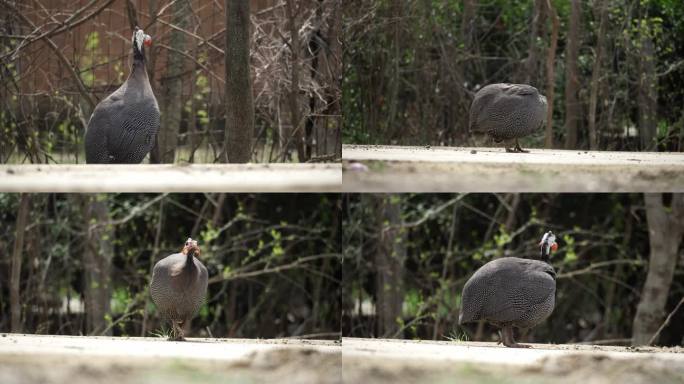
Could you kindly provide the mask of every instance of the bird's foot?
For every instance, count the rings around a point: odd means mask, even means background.
[[[185,341],[183,327],[182,329],[182,325],[178,324],[174,323],[172,323],[172,331],[170,335],[168,340],[171,341]]]
[[[518,145],[517,145],[513,148],[506,148],[506,152],[511,153],[529,153],[529,150],[525,150],[523,149]]]
[[[520,153],[529,153],[529,151],[525,150],[522,149],[519,144],[517,138],[515,141],[515,150]]]
[[[511,348],[532,348],[532,346],[531,345],[521,344],[513,342],[514,343],[504,343],[505,346]]]

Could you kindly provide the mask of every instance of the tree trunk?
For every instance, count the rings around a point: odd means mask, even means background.
[[[524,82],[534,86],[538,86],[537,82],[540,78],[538,74],[538,67],[539,55],[537,43],[537,40],[540,36],[540,29],[539,27],[544,16],[544,12],[545,0],[535,0],[534,5],[534,10],[530,33],[530,38],[528,50],[528,57],[526,61]]]
[[[577,62],[579,46],[579,35],[581,15],[581,5],[580,0],[572,0],[571,7],[571,11],[567,41],[566,59],[565,112],[565,149],[576,149],[578,138],[578,125],[581,115],[581,110],[578,99],[579,83],[579,72]]]
[[[654,150],[656,146],[657,103],[657,80],[655,70],[655,54],[653,42],[649,34],[651,32],[642,30],[647,27],[642,27],[641,34],[641,44],[638,56],[639,71],[640,75],[639,77],[638,94],[637,102],[639,114],[639,128],[641,147],[642,150]]]
[[[471,73],[472,67],[467,60],[455,64],[455,81],[457,82],[455,90],[457,101],[456,105],[452,107],[456,115],[456,141],[461,145],[466,142],[469,134],[469,112],[471,100],[463,84],[466,77],[465,73]],[[463,13],[461,18],[460,37],[463,44],[463,57],[468,57],[472,56],[473,42],[475,35],[475,15],[477,4],[477,0],[465,0],[463,3]]]
[[[285,0],[285,6],[287,21],[290,37],[291,63],[290,62],[291,76],[290,94],[288,100],[292,130],[291,136],[295,141],[299,162],[306,162],[308,159],[306,155],[304,131],[301,122],[301,114],[299,108],[299,84],[300,64],[299,60],[300,48],[300,43],[296,25],[295,0]]]
[[[649,239],[650,249],[648,273],[640,298],[633,324],[632,337],[632,345],[646,345],[658,329],[665,315],[665,307],[677,260],[677,253],[684,234],[684,194],[673,194],[670,208],[663,205],[663,194],[645,194],[644,198],[649,231]]]
[[[23,325],[21,320],[22,306],[20,291],[22,256],[24,245],[24,237],[26,228],[28,224],[31,196],[28,194],[21,194],[17,216],[15,234],[15,238],[11,262],[10,291],[11,333],[21,333],[23,330]]]
[[[86,226],[86,238],[83,256],[83,261],[85,278],[84,297],[86,316],[86,331],[88,335],[112,334],[104,331],[111,321],[110,312],[111,288],[111,279],[110,272],[113,255],[113,232],[111,227],[103,224],[109,221],[109,212],[104,195],[86,195],[84,199],[84,215]]]
[[[607,20],[607,7],[606,0],[599,0],[597,4],[600,20],[595,57],[592,69],[592,75],[590,89],[589,114],[588,121],[588,129],[590,149],[593,150],[598,150],[598,136],[596,128],[596,113],[600,74],[603,51],[603,47],[605,44],[605,39]]]
[[[250,1],[234,0],[225,0],[226,22],[225,72],[226,84],[226,123],[224,147],[222,159],[231,163],[245,163],[251,160],[253,134],[254,130],[254,110],[251,79],[250,64]]]
[[[341,2],[334,0],[325,2],[332,10],[329,15],[327,23],[329,27],[326,38],[328,45],[327,49],[320,49],[321,63],[320,67],[324,79],[326,107],[323,113],[326,117],[325,124],[317,124],[316,129],[316,149],[318,157],[332,155],[337,158],[341,158],[341,112],[340,107],[342,72],[342,63],[341,24],[342,17],[341,12]]]
[[[161,81],[163,88],[162,95],[161,128],[158,135],[158,158],[161,163],[174,163],[183,106],[182,101],[182,90],[183,86],[182,77],[185,59],[181,52],[185,52],[185,33],[175,29],[171,29],[169,39],[169,47],[166,74]],[[189,15],[191,10],[189,0],[178,0],[172,4],[173,13],[172,20],[173,24],[183,29],[187,29],[191,18]]]
[[[547,115],[547,123],[545,133],[545,148],[553,148],[553,111],[555,88],[555,73],[554,69],[555,61],[555,55],[557,46],[559,29],[560,22],[557,14],[550,1],[551,0],[547,0],[547,7],[552,23],[551,41],[547,56],[546,66],[547,74],[547,89],[546,94],[548,106]]]
[[[402,276],[403,262],[406,256],[405,235],[401,227],[401,204],[398,197],[385,195],[376,196],[376,213],[377,225],[379,229],[377,247],[375,255],[376,281],[376,301],[377,337],[392,337],[399,329],[398,319],[402,316],[403,291]]]

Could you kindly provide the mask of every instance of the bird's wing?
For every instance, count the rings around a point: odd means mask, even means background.
[[[488,127],[482,122],[488,117],[488,113],[485,113],[486,108],[491,105],[493,101],[496,97],[496,93],[491,92],[483,88],[482,92],[478,92],[472,102],[470,110],[469,125],[469,129],[471,132],[486,131]]]
[[[85,139],[86,159],[87,163],[107,163],[111,162],[108,139],[109,133],[111,126],[110,116],[108,112],[108,98],[101,101],[94,109],[87,126]]]
[[[546,263],[529,261],[529,263],[513,265],[514,280],[508,274],[492,285],[495,287],[494,292],[489,298],[490,303],[484,307],[488,308],[488,313],[483,313],[483,317],[496,318],[499,322],[514,321],[519,319],[522,310],[544,303],[550,296],[555,294],[556,285],[554,269]]]
[[[538,93],[537,89],[533,86],[521,84],[510,84],[504,91],[506,94],[514,96],[519,95],[517,96],[533,95]]]
[[[160,115],[157,106],[151,102],[131,104],[122,99],[116,102],[115,114],[120,128],[110,138],[111,142],[109,147],[112,154],[117,162],[134,163],[140,163],[153,145],[160,123]]]

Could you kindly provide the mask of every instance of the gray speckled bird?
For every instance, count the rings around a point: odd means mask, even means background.
[[[188,238],[181,252],[169,256],[156,263],[154,267],[150,287],[151,296],[160,314],[172,323],[172,333],[169,340],[184,341],[183,327],[184,323],[190,320],[197,314],[206,296],[208,281],[207,269],[197,258],[200,254],[200,250],[195,240]]]
[[[515,140],[515,147],[511,150],[506,145],[506,152],[529,152],[519,147],[518,138],[526,136],[541,128],[545,124],[547,113],[547,102],[545,96],[541,95],[535,87],[529,85],[519,84],[498,83],[485,86],[476,93],[470,109],[470,133],[487,133],[498,143],[505,140]]]
[[[513,327],[527,329],[535,326],[547,318],[552,312],[555,306],[556,274],[554,269],[548,262],[551,251],[558,249],[554,234],[549,230],[543,237],[539,244],[541,251],[541,261],[511,257],[506,257],[494,260],[479,268],[466,283],[463,290],[459,324],[481,320],[484,320],[502,329],[502,342],[506,347],[526,348],[530,346],[515,343],[513,335]]]
[[[144,46],[151,46],[151,38],[140,29],[136,27],[132,38],[133,50],[133,65],[128,79],[114,92],[97,105],[88,123],[85,139],[86,163],[140,163],[153,147],[160,124],[160,114],[158,104],[152,90],[144,64],[145,60]]]

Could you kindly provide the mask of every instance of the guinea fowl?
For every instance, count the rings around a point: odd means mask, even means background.
[[[513,336],[513,327],[527,329],[535,326],[547,318],[553,311],[555,304],[556,277],[555,270],[549,263],[550,252],[558,247],[553,233],[549,231],[543,237],[539,244],[541,251],[541,261],[511,257],[500,258],[489,262],[477,270],[465,284],[462,295],[462,303],[459,319],[459,324],[481,320],[484,320],[502,329],[502,341],[505,346],[510,347],[527,348],[531,346],[515,343]]]
[[[160,124],[160,114],[158,104],[151,87],[145,67],[145,46],[151,46],[151,37],[136,27],[132,37],[133,53],[133,65],[128,79],[114,92],[97,105],[88,123],[85,140],[86,163],[140,163],[153,147]]]
[[[506,152],[529,152],[519,147],[518,138],[526,136],[541,128],[545,124],[547,113],[547,102],[545,96],[541,95],[535,87],[529,85],[519,84],[498,83],[485,86],[476,93],[470,109],[470,132],[475,133],[487,133],[498,143],[502,141],[514,139],[516,146],[512,149],[506,148]]]
[[[208,281],[207,269],[197,258],[200,254],[200,250],[195,240],[188,238],[181,252],[169,256],[157,262],[154,266],[150,288],[151,296],[161,315],[172,322],[172,331],[169,340],[184,340],[183,326],[186,321],[190,321],[198,312],[206,296]]]

